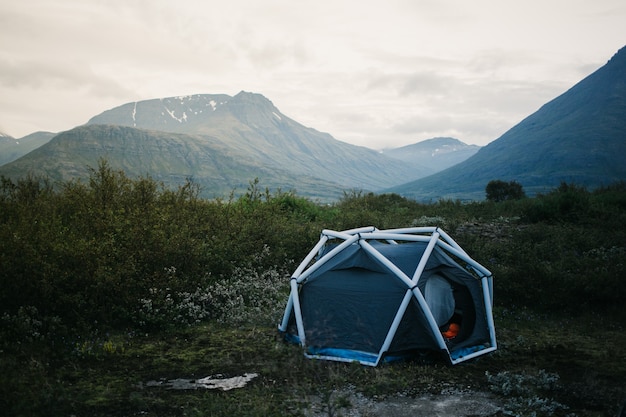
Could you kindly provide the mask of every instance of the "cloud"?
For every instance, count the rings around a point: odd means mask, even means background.
[[[464,1],[460,0],[390,0],[386,2],[338,1],[321,0],[299,4],[286,0],[188,0],[179,3],[166,0],[33,0],[0,3],[0,93],[1,125],[6,132],[18,137],[36,130],[66,130],[111,107],[138,100],[197,93],[223,93],[233,95],[242,90],[262,93],[291,118],[348,142],[378,148],[403,145],[436,136],[453,135],[466,142],[487,143],[606,62],[626,38],[626,7],[619,0],[555,2],[536,0],[513,4],[489,0]]]

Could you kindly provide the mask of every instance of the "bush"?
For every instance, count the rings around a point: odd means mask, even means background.
[[[493,223],[494,227],[511,229],[502,238],[462,235],[458,241],[471,256],[495,272],[498,300],[522,306],[536,306],[555,311],[571,305],[607,306],[626,297],[626,285],[620,280],[626,260],[625,239],[624,184],[588,192],[583,188],[564,184],[549,194],[532,199],[462,203],[458,201],[440,201],[434,204],[421,204],[398,195],[348,192],[334,205],[319,205],[293,194],[261,189],[256,179],[242,197],[208,201],[199,198],[199,187],[190,181],[176,189],[169,189],[150,178],[129,179],[102,160],[86,182],[72,181],[53,189],[45,179],[28,177],[14,182],[3,178],[0,182],[0,281],[0,315],[4,324],[3,335],[34,343],[31,335],[38,333],[37,344],[57,340],[65,335],[126,329],[155,329],[213,319],[226,320],[227,311],[246,318],[249,310],[261,318],[278,296],[272,289],[282,288],[281,279],[289,273],[284,269],[301,261],[316,243],[323,228],[339,230],[370,225],[385,228],[417,226],[440,226],[452,234],[459,225]]]
[[[521,184],[516,181],[511,181],[507,182],[500,180],[491,180],[486,187],[486,198],[488,201],[499,202],[510,200],[518,200],[525,197],[525,193]]]
[[[558,187],[547,194],[543,195],[541,194],[537,195],[530,205],[526,207],[522,214],[525,220],[532,222],[576,222],[586,219],[592,214],[591,209],[591,194],[583,187],[572,184],[562,183]]]

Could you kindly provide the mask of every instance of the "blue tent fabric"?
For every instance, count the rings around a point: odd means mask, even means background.
[[[308,352],[313,355],[338,357],[368,362],[368,358],[377,357],[409,286],[358,243],[354,243],[339,252],[308,276],[301,285],[299,292],[300,307]],[[483,298],[483,291],[478,278],[436,246],[429,257],[417,285],[424,296],[429,280],[442,280],[447,284],[453,300],[455,316],[461,320],[461,331],[457,337],[446,342],[448,349],[454,359],[475,351],[479,347],[489,345],[490,336]],[[390,358],[400,357],[411,352],[440,349],[438,342],[418,301],[412,297],[386,354]],[[394,244],[381,241],[371,240],[369,244],[411,279],[428,244],[422,241]],[[293,336],[298,334],[292,311],[286,333]],[[328,253],[337,245],[327,245],[320,251],[319,258]],[[446,300],[443,315],[449,315],[449,306]]]

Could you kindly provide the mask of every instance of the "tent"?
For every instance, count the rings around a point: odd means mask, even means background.
[[[493,313],[493,277],[488,270],[473,259],[444,231],[436,227],[422,227],[380,230],[372,226],[342,231],[323,230],[319,241],[291,276],[291,291],[279,329],[286,339],[303,346],[306,357],[348,362],[357,361],[366,365],[376,366],[380,363],[432,352],[442,352],[452,365],[497,350]]]

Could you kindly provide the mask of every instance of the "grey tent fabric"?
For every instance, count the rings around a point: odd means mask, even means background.
[[[280,329],[289,338],[303,345],[307,356],[325,359],[350,361],[357,360],[364,364],[373,365],[390,358],[396,358],[420,351],[445,351],[453,363],[496,349],[491,311],[490,289],[482,286],[488,286],[492,274],[466,255],[446,233],[435,228],[414,228],[402,233],[382,231],[372,228],[357,233],[328,231],[330,237],[323,234],[318,244],[292,277],[292,290]],[[454,316],[460,318],[461,332],[453,339],[445,341],[440,330]],[[327,242],[333,238],[333,232],[345,240],[342,246]],[[465,260],[470,260],[471,268],[458,264]],[[397,240],[379,238],[391,236]],[[438,243],[441,235],[447,238]],[[397,243],[405,237],[408,241]],[[423,269],[419,270],[421,260]]]
[[[452,286],[449,281],[440,275],[434,273],[427,281],[425,286],[424,297],[433,316],[436,322],[439,327],[443,326],[450,321],[454,313],[455,307],[455,303]]]

